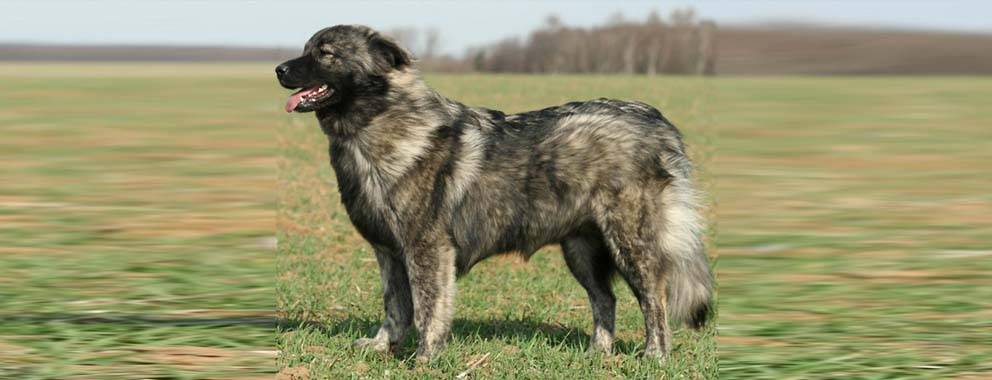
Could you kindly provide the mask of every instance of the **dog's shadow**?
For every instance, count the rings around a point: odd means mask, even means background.
[[[471,319],[455,318],[452,325],[451,334],[452,338],[491,340],[498,340],[510,345],[537,340],[549,347],[561,347],[571,350],[583,351],[588,348],[590,336],[580,328],[551,324],[543,322],[525,319],[508,320],[504,319]],[[302,328],[315,328],[323,334],[330,336],[344,335],[352,338],[373,336],[381,323],[381,320],[364,318],[349,317],[326,323],[300,320],[284,319],[279,321],[279,331],[286,332]],[[413,328],[394,355],[403,358],[411,356],[416,350],[416,330]],[[639,344],[618,339],[614,344],[614,352],[620,354],[632,354],[639,351]]]

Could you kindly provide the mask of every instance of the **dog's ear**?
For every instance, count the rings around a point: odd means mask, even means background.
[[[381,35],[377,34],[371,39],[370,46],[370,50],[377,64],[382,72],[387,72],[391,69],[398,69],[410,65],[412,61],[411,55],[404,49],[391,39]]]

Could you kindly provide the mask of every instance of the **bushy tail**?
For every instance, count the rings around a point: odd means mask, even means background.
[[[703,327],[712,314],[711,305],[714,282],[705,250],[703,239],[706,224],[699,213],[698,194],[688,178],[674,178],[663,191],[664,229],[662,236],[662,249],[670,266],[666,274],[667,282],[667,300],[668,312],[673,325],[683,322],[696,329]]]

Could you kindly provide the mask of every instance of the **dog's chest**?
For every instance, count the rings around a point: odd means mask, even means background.
[[[399,243],[418,233],[432,208],[438,206],[431,203],[435,173],[442,158],[436,150],[428,152],[431,143],[408,138],[397,142],[380,139],[371,144],[361,141],[348,141],[332,142],[330,152],[332,165],[336,175],[342,200],[355,227],[369,242],[389,245]]]
[[[331,165],[336,177],[341,200],[353,225],[364,238],[373,244],[395,247],[399,245],[395,230],[395,218],[387,201],[388,187],[382,176],[368,159],[367,155],[348,143],[332,141],[329,149]]]

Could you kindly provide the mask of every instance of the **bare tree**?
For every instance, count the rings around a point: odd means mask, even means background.
[[[700,31],[699,48],[699,59],[697,59],[697,65],[696,74],[710,76],[715,75],[716,71],[715,67],[717,50],[716,45],[716,26],[714,22],[710,21],[705,21],[700,24],[699,31]]]
[[[433,60],[436,56],[439,48],[440,42],[440,36],[439,32],[437,28],[430,28],[426,30],[425,36],[423,56],[424,60]]]
[[[624,67],[623,72],[629,74],[633,74],[635,69],[635,55],[637,47],[636,44],[636,38],[632,35],[628,35],[626,38],[626,43],[623,52],[623,59]]]
[[[622,12],[616,11],[609,16],[606,23],[607,26],[616,26],[625,24],[626,22],[625,18]]]
[[[651,11],[644,26],[644,32],[647,36],[644,48],[646,57],[645,68],[645,73],[650,76],[656,75],[659,70],[660,58],[663,55],[664,45],[665,25],[656,9]]]

